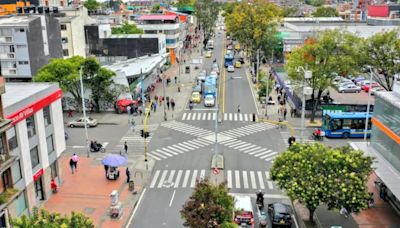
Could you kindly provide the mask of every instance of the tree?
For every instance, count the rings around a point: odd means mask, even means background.
[[[128,22],[124,22],[121,26],[115,27],[112,28],[112,34],[143,34],[143,30],[139,28],[137,28],[137,26],[133,24],[129,24]]]
[[[312,144],[299,144],[295,143],[286,151],[282,153],[276,158],[270,171],[272,180],[276,181],[277,185],[287,193],[291,200],[297,200],[306,206],[310,212],[309,219],[313,222],[313,215],[317,207],[322,204],[326,204],[330,210],[335,209],[340,210],[343,206],[350,212],[357,212],[368,207],[368,201],[370,198],[366,184],[372,169],[373,158],[365,156],[362,151],[353,150],[348,147],[336,148],[331,148],[318,143]]]
[[[339,14],[335,8],[329,7],[318,7],[315,12],[312,13],[312,16],[317,17],[338,17],[339,15]]]
[[[400,72],[400,39],[397,38],[400,36],[399,30],[394,30],[392,31],[379,33],[372,36],[359,46],[360,50],[363,50],[364,55],[362,59],[365,60],[365,69],[367,66],[371,66],[373,70],[373,75],[374,79],[382,85],[387,91],[392,91],[393,87],[395,73],[396,74]]]
[[[322,6],[325,2],[325,0],[306,0],[305,3],[310,5],[318,7],[318,6]]]
[[[272,78],[269,77],[269,73],[267,76],[267,73],[262,70],[259,71],[259,77],[258,75],[259,80],[258,97],[260,98],[265,96],[268,101],[267,95],[266,97],[267,77],[268,75],[268,81],[269,79],[268,86],[268,91],[269,95],[272,91],[272,90],[274,83],[272,79]]]
[[[84,2],[84,6],[90,11],[93,11],[97,9],[98,7],[99,9],[100,4],[95,0],[87,0]]]
[[[99,100],[105,97],[110,85],[112,84],[111,79],[115,74],[115,73],[106,69],[101,67],[95,58],[92,57],[86,58],[79,56],[74,56],[67,59],[52,59],[49,64],[46,65],[40,69],[34,78],[34,81],[39,82],[58,82],[61,89],[65,92],[69,92],[73,97],[78,105],[77,109],[79,110],[82,105],[82,97],[79,76],[79,72],[82,66],[82,77],[84,85],[88,85],[88,87],[92,89],[92,95],[95,102],[96,109],[98,110],[99,106]]]
[[[157,13],[160,9],[160,5],[161,4],[157,3],[153,5],[151,11],[151,13]]]
[[[84,228],[94,228],[93,222],[87,217],[81,213],[77,213],[73,212],[69,215],[62,216],[58,213],[49,212],[43,209],[39,209],[35,207],[31,216],[22,215],[21,217],[13,219],[12,217],[10,222],[13,227],[18,228],[40,228],[45,227],[49,228],[68,227],[73,228],[77,227]]]
[[[289,78],[300,85],[304,82],[304,74],[303,70],[299,70],[299,66],[312,71],[312,78],[306,81],[306,85],[313,89],[310,101],[312,106],[311,119],[312,123],[314,120],[316,111],[322,96],[323,92],[330,87],[336,74],[345,75],[355,73],[359,67],[362,53],[354,46],[361,45],[362,40],[359,38],[349,33],[336,30],[328,30],[321,33],[317,37],[311,38],[301,47],[293,50],[288,57],[285,67],[288,74]]]
[[[219,11],[219,10],[215,1],[211,0],[198,0],[194,2],[195,10],[195,16],[197,17],[198,25],[203,31],[203,42],[204,48],[211,37],[213,33],[213,28],[217,19]]]
[[[183,205],[183,208],[180,212],[182,217],[185,221],[184,226],[193,227],[207,227],[210,221],[215,221],[219,224],[230,223],[232,222],[232,214],[234,207],[234,198],[228,194],[228,190],[225,184],[220,184],[216,186],[212,185],[208,180],[204,180],[197,183],[194,191],[187,202]],[[226,224],[225,224],[225,227],[230,227]]]
[[[178,7],[193,7],[195,4],[195,0],[178,0],[177,4],[175,5]]]

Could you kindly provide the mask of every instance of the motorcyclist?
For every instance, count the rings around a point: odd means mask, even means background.
[[[189,107],[191,111],[193,108],[193,101],[190,100],[189,103]]]
[[[99,151],[102,147],[103,146],[99,143],[96,142],[98,141],[91,141],[90,147],[94,150],[92,151]]]
[[[263,207],[264,201],[264,196],[263,198],[264,193],[260,190],[256,192],[257,198],[257,203],[260,203]]]
[[[321,140],[322,139],[321,136],[321,131],[318,127],[318,129],[316,129],[313,133],[314,138],[317,140]]]

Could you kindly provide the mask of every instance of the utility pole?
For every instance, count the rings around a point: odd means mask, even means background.
[[[163,99],[165,99],[166,81],[168,79],[165,79],[165,74],[162,78],[161,76],[162,80],[163,86]],[[163,107],[164,113],[164,121],[167,121],[166,105],[165,103],[164,103]],[[162,72],[161,73],[162,75]]]
[[[367,134],[369,122],[370,105],[371,89],[371,85],[368,91],[368,95],[367,110],[365,123],[364,136],[364,141],[367,141],[367,135],[369,134]],[[372,81],[373,76],[372,69],[370,66],[370,79],[368,80]]]
[[[178,71],[178,83],[180,84],[181,73],[181,69],[182,55],[182,48],[179,52],[179,56],[178,69],[179,73]]]
[[[148,160],[147,155],[147,136],[146,136],[148,131],[147,130],[147,120],[150,112],[151,112],[150,108],[152,104],[152,102],[150,102],[148,108],[149,111],[144,114],[143,130],[144,136],[143,134],[144,140],[144,152],[145,162],[149,161]],[[147,163],[146,165],[146,170],[147,168]]]
[[[256,77],[256,82],[260,81],[259,80],[259,54],[260,50],[258,47],[257,52],[257,59],[256,74],[257,74]]]
[[[80,85],[82,101],[82,108],[84,120],[84,124],[85,132],[86,141],[87,157],[90,157],[89,141],[87,125],[86,109],[85,104],[84,91],[83,84],[82,73],[82,69],[83,67],[81,65],[79,72]]]
[[[145,77],[142,71],[142,67],[141,69],[141,74],[142,78],[141,83],[141,88],[142,92],[141,90],[142,107],[144,115],[143,119],[144,117],[145,119],[145,102],[146,104],[145,95],[145,86],[144,81]],[[144,123],[144,118],[143,121]]]

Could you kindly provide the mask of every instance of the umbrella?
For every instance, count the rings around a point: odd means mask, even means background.
[[[117,167],[123,165],[127,162],[126,158],[120,155],[116,154],[110,154],[106,156],[105,156],[102,161],[102,164],[105,165],[112,167]]]

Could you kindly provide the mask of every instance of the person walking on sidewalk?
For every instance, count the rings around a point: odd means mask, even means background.
[[[128,184],[130,181],[130,176],[131,174],[127,166],[126,170],[127,182]]]
[[[349,214],[347,209],[344,207],[343,206],[340,210],[340,214],[345,216],[345,218],[348,218]]]
[[[286,121],[287,112],[287,108],[285,107],[283,111],[283,119]]]
[[[74,161],[72,160],[72,156],[69,161],[69,164],[72,174],[74,174],[74,170],[75,166],[74,165]]]
[[[170,110],[170,102],[169,99],[167,99],[166,103],[168,110]],[[167,97],[168,98],[168,97]]]
[[[171,97],[171,103],[172,111],[174,111],[175,106],[175,102]]]
[[[77,164],[79,160],[79,159],[78,155],[77,155],[74,153],[71,159],[72,159],[75,171],[76,173],[77,169]]]
[[[292,119],[294,116],[294,108],[292,107],[290,107],[290,115]]]
[[[174,77],[175,83],[176,85],[177,83],[177,76]]]
[[[155,102],[158,102],[158,96],[156,94],[154,98]]]
[[[153,103],[153,111],[156,112],[157,107],[157,103]]]
[[[277,97],[278,104],[280,104],[281,96],[279,94]]]
[[[128,152],[128,148],[127,141],[124,142],[124,146],[125,154],[129,153]]]
[[[73,113],[72,109],[68,109],[68,113],[67,111],[68,115],[68,117],[73,117]]]

